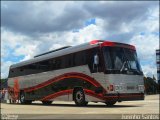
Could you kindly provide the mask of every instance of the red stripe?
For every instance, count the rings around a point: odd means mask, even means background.
[[[130,48],[128,49],[136,50],[135,46],[127,44],[115,42],[107,41],[103,42],[101,45],[101,47],[106,46],[114,46],[117,47],[115,46],[119,47]]]
[[[97,40],[92,40],[91,42],[90,40],[90,45],[96,44],[101,41]]]
[[[132,97],[139,97],[143,95],[120,95],[120,99],[121,97],[123,98],[127,97],[125,98]]]
[[[65,90],[52,94],[49,95],[39,100],[41,101],[45,101],[58,97],[58,96],[67,95],[71,94],[73,90],[72,89],[66,90]]]
[[[44,97],[45,98],[40,99],[40,101],[45,101],[56,98],[57,97],[64,95],[68,95],[72,93],[73,93],[73,89],[68,89],[70,90],[66,90],[60,91],[56,93],[54,93]],[[97,95],[99,94],[94,93],[94,91],[86,89],[84,89],[85,93],[85,94],[101,99],[106,99],[101,95]]]
[[[85,93],[86,94],[91,96],[102,100],[106,100],[106,97],[103,96],[103,94],[97,94],[93,91],[92,90],[84,89]],[[114,97],[116,97],[115,95]],[[109,98],[110,98],[110,97],[109,96]]]
[[[101,46],[115,46],[115,42],[107,41],[106,41],[102,43]]]
[[[46,101],[52,99],[53,99],[60,96],[67,95],[71,94],[73,91],[73,89],[68,89],[70,90],[65,90],[52,94],[49,95],[39,100],[42,101]],[[98,94],[94,93],[94,91],[86,89],[84,89],[85,93],[85,94],[95,97],[99,99],[105,100],[106,99],[103,95],[102,97],[102,94]],[[116,97],[116,96],[115,95],[115,97]]]
[[[97,94],[93,91],[88,89],[84,89],[85,94],[91,96],[105,101],[108,100],[112,100],[116,98],[118,98],[118,96],[103,96],[103,94]],[[58,93],[51,94],[39,100],[42,101],[46,101],[52,99],[53,99],[60,96],[72,94],[73,93],[73,89],[68,89],[70,90],[65,90],[57,92]],[[120,98],[136,97],[140,97],[143,95],[138,94],[140,95],[121,95]]]
[[[50,84],[58,81],[63,80],[66,78],[79,78],[85,80],[83,81],[88,81],[89,82],[95,86],[98,87],[102,87],[99,82],[98,82],[94,79],[87,75],[81,73],[71,72],[73,73],[68,73],[58,76],[47,81],[32,87],[26,88],[24,88],[25,93],[26,92],[30,92],[41,88],[46,86]]]
[[[87,95],[91,95],[89,96],[95,97],[102,100],[107,100],[112,99],[112,100],[116,98],[118,98],[118,96],[104,96],[101,94],[97,94],[93,91],[92,90],[84,89],[84,90]],[[127,98],[136,97],[140,97],[143,95],[140,94],[136,95],[138,94],[134,95],[120,95],[119,98]]]

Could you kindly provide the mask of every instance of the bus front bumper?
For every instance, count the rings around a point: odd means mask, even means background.
[[[118,102],[125,101],[129,101],[140,100],[144,100],[144,93],[117,93],[115,94],[107,94],[105,95],[106,101],[120,101]]]

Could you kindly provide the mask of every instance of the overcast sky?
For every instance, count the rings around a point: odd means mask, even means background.
[[[159,46],[159,5],[158,1],[154,1],[146,2],[148,1],[135,2],[123,1],[125,2],[111,1],[89,1],[85,2],[81,1],[76,2],[72,1],[50,1],[46,2],[40,1],[28,1],[23,2],[17,1],[1,1],[1,77],[4,78],[8,76],[8,70],[10,65],[22,61],[32,58],[34,55],[48,51],[57,48],[68,45],[76,45],[96,39],[100,39],[113,41],[131,44],[136,46],[137,51],[144,74],[151,77],[154,75],[157,76],[156,69],[156,58],[155,51]]]

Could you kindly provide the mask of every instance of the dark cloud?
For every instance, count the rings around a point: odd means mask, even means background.
[[[107,2],[103,3],[97,2],[91,2],[89,5],[88,3],[84,4],[84,9],[89,12],[91,16],[94,16],[102,19],[105,21],[104,28],[104,29],[108,34],[107,38],[112,40],[117,41],[129,42],[129,40],[133,37],[135,33],[139,32],[141,29],[142,28],[137,26],[141,25],[148,17],[148,13],[149,9],[151,9],[156,6],[157,8],[158,6],[158,2],[149,2],[145,1],[137,2],[124,1],[126,2],[118,1],[116,2]],[[126,27],[130,26],[131,27],[130,31],[126,32],[123,31],[124,29],[125,26],[127,26]]]
[[[121,25],[124,23],[129,24],[134,21],[141,21],[145,20],[148,16],[148,9],[152,7],[158,6],[158,2],[148,2],[144,1],[138,2],[134,2],[124,1],[126,2],[118,1],[120,2],[116,1],[118,2],[104,2],[106,3],[93,2],[89,4],[88,3],[84,4],[84,9],[86,9],[90,14],[90,15],[101,18],[106,21],[106,26],[104,26],[107,30],[114,31],[119,31],[117,30],[121,29]]]
[[[38,34],[54,32],[62,32],[80,28],[84,27],[84,25],[85,21],[91,18],[100,18],[104,20],[106,24],[104,24],[104,28],[107,32],[111,34],[109,37],[112,38],[113,33],[115,34],[121,30],[123,22],[127,25],[132,23],[133,21],[137,21],[137,23],[146,19],[147,17],[147,13],[148,9],[156,5],[158,5],[158,2],[144,2],[146,1],[138,2],[109,2],[111,1],[101,3],[96,1],[92,2],[88,1],[80,5],[78,4],[83,2],[75,2],[68,4],[63,8],[60,7],[62,6],[57,7],[56,1],[44,2],[41,4],[37,5],[36,2],[25,2],[13,1],[11,2],[2,2],[1,15],[1,23],[2,27],[9,29],[13,31],[22,33],[23,34],[33,35]],[[58,12],[58,7],[61,12]],[[128,35],[131,36],[131,34]]]
[[[133,35],[134,34],[130,32],[128,33],[114,34],[108,36],[107,38],[110,40],[117,42],[128,43],[129,44],[130,43],[130,39]]]
[[[141,33],[149,32],[153,32],[152,29],[156,28],[154,32],[158,32],[156,27],[158,20],[152,21],[149,26],[147,18],[152,17],[152,13],[148,10],[159,7],[159,1],[149,1],[151,2],[143,1],[139,2],[115,1],[86,1],[79,1],[75,2],[71,1],[50,1],[46,2],[40,1],[35,2],[31,1],[28,2],[24,1],[23,2],[17,1],[1,1],[1,28],[2,40],[6,45],[3,44],[2,51],[3,55],[2,61],[7,51],[12,47],[11,53],[19,56],[24,55],[26,59],[30,58],[37,54],[39,54],[58,47],[61,45],[75,45],[81,43],[85,41],[89,41],[88,39],[95,37],[98,39],[110,40],[114,41],[127,43],[131,43],[136,46],[142,59],[143,58],[152,59],[144,56],[152,56],[155,51],[153,48],[156,48],[158,37],[151,36],[141,35],[141,37],[137,36]],[[95,19],[96,26],[85,26],[86,20]],[[2,66],[3,70],[2,75],[8,70],[8,65],[13,63],[4,60],[5,64]],[[152,71],[152,69],[148,69],[147,65],[145,71]],[[71,33],[72,30],[80,31],[76,33]],[[97,22],[100,18],[103,24]],[[148,32],[148,28],[153,26],[153,28]],[[147,47],[149,42],[151,45]],[[143,24],[144,21],[147,24]],[[153,46],[152,50],[150,46]],[[10,58],[7,59],[10,60]]]
[[[65,31],[77,28],[79,28],[82,26],[86,15],[82,9],[76,8],[73,5],[72,7],[64,9],[63,14],[56,15],[55,11],[54,10],[54,2],[50,3],[46,2],[46,4],[43,4],[43,8],[42,6],[38,6],[34,4],[31,3],[33,2],[3,2],[4,6],[2,6],[1,15],[1,21],[2,27],[5,27],[17,32],[27,33],[31,34],[34,33],[43,33],[54,32]],[[57,7],[56,5],[55,3],[55,7]],[[50,5],[50,6],[47,5],[51,4]],[[51,5],[52,3],[52,7]]]

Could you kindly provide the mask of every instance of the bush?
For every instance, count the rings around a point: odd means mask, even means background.
[[[145,91],[146,94],[155,94],[159,93],[159,84],[155,82],[155,80],[153,78],[149,77],[144,77],[144,81]]]

